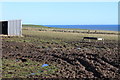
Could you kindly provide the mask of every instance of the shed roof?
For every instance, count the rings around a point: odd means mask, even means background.
[[[13,21],[20,20],[22,19],[17,19],[15,20],[0,20],[0,22],[9,21]]]

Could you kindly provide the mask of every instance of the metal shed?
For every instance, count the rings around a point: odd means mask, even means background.
[[[0,21],[0,34],[12,36],[22,36],[22,21],[20,20],[9,20],[7,21]]]

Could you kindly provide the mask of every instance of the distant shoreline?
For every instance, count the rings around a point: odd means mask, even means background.
[[[71,29],[69,28],[74,29],[85,29],[88,30],[86,29],[91,30],[99,30],[112,31],[120,31],[118,28],[118,25],[42,25],[48,27],[61,28],[66,28]]]

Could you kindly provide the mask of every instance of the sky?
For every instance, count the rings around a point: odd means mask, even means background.
[[[0,2],[119,2],[119,0],[0,0]]]
[[[96,25],[100,24],[98,25],[118,24],[118,2],[2,2],[1,4],[0,2],[1,8],[0,13],[2,17],[0,17],[0,20],[7,20],[18,19],[22,19],[23,24],[28,24],[45,25],[79,25]]]

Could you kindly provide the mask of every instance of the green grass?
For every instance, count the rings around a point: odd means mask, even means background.
[[[84,37],[86,36],[87,38],[87,36],[96,37],[100,37],[105,39],[106,40],[118,40],[118,35],[116,34],[119,32],[115,31],[109,31],[97,30],[97,32],[110,33],[116,33],[115,35],[111,34],[94,34],[80,33],[66,32],[55,32],[51,30],[61,30],[68,31],[66,30],[75,31],[88,32],[88,30],[76,29],[70,29],[56,28],[51,28],[43,26],[37,25],[23,25],[27,27],[23,27],[23,32],[22,30],[23,34],[24,35],[28,35],[37,36],[42,39],[44,40],[48,39],[49,40],[57,40],[72,41],[76,41],[80,40]],[[95,30],[90,30],[90,32],[95,32]],[[41,31],[39,30],[43,30],[43,31]],[[46,31],[44,31],[44,30],[48,30]],[[31,26],[33,27],[30,27]]]
[[[38,30],[42,28],[40,28],[28,27],[23,27],[22,34],[23,32],[23,36],[25,35],[32,36],[30,37],[19,37],[7,38],[4,40],[8,41],[23,42],[32,43],[30,42],[34,43],[32,42],[36,43],[34,42],[39,43],[50,42],[50,43],[52,42],[57,43],[61,43],[59,44],[64,43],[64,41],[79,41],[83,39],[83,37],[100,37],[105,39],[106,40],[118,40],[118,35],[108,34],[94,34],[80,33],[65,32],[54,32],[50,30],[46,31],[40,31]],[[47,29],[45,28],[43,28],[43,29]]]
[[[45,26],[39,25],[30,25],[24,24],[21,26],[26,27],[32,27],[36,28],[34,27],[45,28],[50,28]]]
[[[2,61],[3,65],[2,63],[3,73],[2,74],[3,78],[10,78],[15,77],[19,78],[19,77],[23,78],[27,77],[31,75],[34,76],[38,75],[39,76],[47,76],[51,74],[54,74],[58,69],[58,68],[51,64],[51,65],[45,67],[41,67],[42,65],[42,63],[34,61],[28,59],[27,62],[22,63],[24,62],[16,62],[16,60],[14,59],[2,59]],[[32,74],[33,73],[35,74]]]
[[[118,40],[118,35],[106,34],[94,34],[80,33],[75,33],[63,32],[59,32],[45,31],[40,31],[34,30],[32,29],[31,31],[27,30],[23,30],[23,34],[26,35],[38,36],[40,38],[44,40],[48,39],[51,40],[55,40],[70,41],[78,41],[82,39],[84,37],[90,36],[91,37],[100,37],[105,39],[106,40]]]

